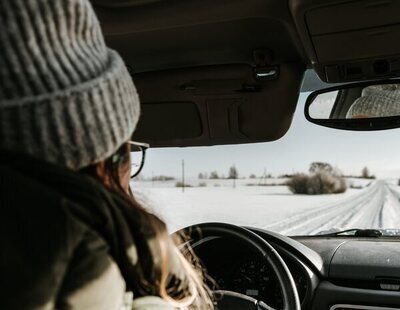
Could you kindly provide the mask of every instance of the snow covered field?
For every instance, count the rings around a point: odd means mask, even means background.
[[[346,193],[333,195],[296,195],[291,193],[286,186],[257,186],[257,180],[236,180],[236,188],[233,188],[233,180],[199,180],[187,181],[194,187],[186,188],[183,194],[181,188],[175,187],[176,181],[162,182],[133,182],[132,187],[138,199],[167,222],[170,233],[186,226],[203,222],[217,221],[263,228],[288,235],[313,234],[335,228],[341,229],[352,228],[400,228],[400,187],[385,181],[375,181],[355,179],[349,181],[362,189],[348,189]],[[271,184],[282,184],[284,179],[270,179],[265,182]],[[204,182],[203,187],[199,187],[200,182]]]

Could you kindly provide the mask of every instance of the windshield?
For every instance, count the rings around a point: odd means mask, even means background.
[[[141,174],[132,181],[132,188],[137,198],[166,222],[171,232],[193,224],[216,221],[261,228],[287,235],[312,235],[354,228],[365,229],[400,229],[400,156],[399,129],[374,132],[341,131],[317,126],[306,121],[303,112],[305,100],[309,93],[301,93],[292,126],[284,137],[276,142],[222,146],[185,148],[148,149],[145,166]]]

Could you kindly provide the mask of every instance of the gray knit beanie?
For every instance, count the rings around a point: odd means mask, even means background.
[[[88,0],[0,0],[0,149],[25,154],[76,170],[107,158],[129,139],[135,128],[140,112],[138,95],[130,76],[120,56],[114,51],[106,47],[98,21]]]
[[[400,89],[397,84],[387,84],[385,85],[379,85],[369,86],[363,89],[362,96],[355,101],[352,105],[347,113],[346,118],[369,117],[375,117],[400,116]]]

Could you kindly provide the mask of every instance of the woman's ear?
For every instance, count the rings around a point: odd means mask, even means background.
[[[103,183],[104,184],[108,186],[110,182],[109,181],[109,177],[107,174],[106,169],[106,165],[105,161],[101,161],[101,162],[96,163],[95,167],[96,171],[96,173],[99,178]]]

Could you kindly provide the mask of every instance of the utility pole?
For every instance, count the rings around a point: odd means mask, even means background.
[[[183,159],[182,161],[182,193],[184,193],[185,189],[185,163]]]
[[[233,165],[234,169],[233,183],[233,187],[235,190],[236,186],[236,182],[237,172],[235,164]]]
[[[257,184],[260,185],[266,185],[267,183],[267,175],[266,168],[264,168],[264,172],[261,178],[260,179],[259,183]]]

